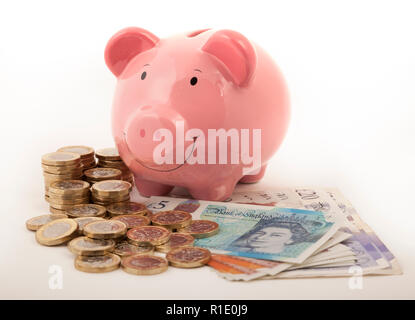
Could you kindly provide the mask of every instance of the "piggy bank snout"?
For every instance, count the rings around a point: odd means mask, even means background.
[[[152,163],[155,148],[162,143],[164,143],[164,153],[173,153],[176,147],[175,145],[177,130],[187,130],[187,125],[185,120],[178,114],[164,110],[163,114],[152,112],[142,112],[142,110],[131,116],[124,130],[124,135],[125,141],[129,150],[136,159],[139,160]]]
[[[128,123],[124,131],[128,143],[131,138],[131,142],[135,143],[136,141],[140,141],[140,143],[150,143],[156,140],[159,141],[161,134],[162,130],[159,129],[167,130],[174,133],[175,129],[175,122],[169,119],[161,118],[156,115],[146,115],[132,118]]]

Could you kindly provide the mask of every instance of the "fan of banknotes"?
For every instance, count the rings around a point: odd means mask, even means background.
[[[212,252],[212,257],[208,265],[216,271],[219,276],[229,280],[241,280],[318,277],[333,277],[376,274],[402,274],[401,269],[396,259],[368,225],[364,223],[348,200],[336,189],[300,188],[288,188],[271,191],[259,191],[235,192],[227,202],[216,202],[186,199],[183,194],[172,194],[172,197],[151,197],[146,204],[151,211],[180,210],[192,213],[194,219],[205,219],[217,222],[221,231],[216,235],[208,238],[196,239],[195,246],[207,248]]]

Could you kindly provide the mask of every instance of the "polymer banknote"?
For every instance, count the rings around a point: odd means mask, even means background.
[[[155,211],[179,209],[187,209],[192,212],[193,220],[204,219],[217,222],[220,227],[220,232],[214,236],[202,239],[196,239],[195,246],[208,248],[213,252],[243,257],[300,264],[309,257],[328,241],[336,232],[341,225],[334,216],[329,218],[321,212],[301,209],[285,208],[243,204],[205,201],[165,197],[152,197],[147,205],[150,210]]]
[[[257,190],[253,191],[235,192],[229,201],[243,203],[253,203],[263,205],[293,206],[315,210],[319,210],[329,216],[333,216],[341,217],[343,222],[343,226],[340,230],[346,233],[350,234],[350,238],[342,243],[355,252],[357,259],[354,266],[359,267],[362,274],[400,274],[401,270],[395,257],[368,225],[364,223],[348,200],[336,189],[327,189],[304,187],[299,187],[295,188],[282,188],[270,191],[261,191]],[[309,268],[302,270],[296,270],[296,272],[285,272],[275,277],[341,276],[350,276],[350,267],[346,268],[342,266],[330,268],[322,267]]]

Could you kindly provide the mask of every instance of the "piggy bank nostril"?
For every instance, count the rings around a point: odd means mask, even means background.
[[[140,135],[143,139],[145,136],[145,131],[146,130],[142,129],[140,131]]]

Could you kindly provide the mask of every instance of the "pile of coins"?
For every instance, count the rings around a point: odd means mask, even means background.
[[[130,183],[133,184],[133,175],[128,168],[121,159],[121,158],[116,148],[107,148],[101,149],[96,151],[96,156],[98,159],[98,165],[99,167],[119,169],[122,173],[121,179]]]
[[[83,171],[96,167],[95,153],[93,148],[86,146],[68,146],[57,149],[57,152],[67,152],[79,154],[81,161]]]
[[[210,236],[218,232],[219,226],[214,222],[206,220],[192,220],[191,215],[187,212],[176,210],[160,212],[153,214],[143,204],[132,202],[110,204],[107,217],[106,208],[95,204],[80,204],[66,210],[66,215],[51,214],[33,218],[27,221],[26,225],[29,230],[36,230],[36,240],[41,244],[47,246],[54,246],[68,242],[68,248],[75,256],[74,266],[78,271],[97,273],[113,271],[121,267],[125,272],[136,275],[153,275],[166,271],[169,265],[180,268],[194,268],[204,266],[210,259],[211,255],[209,250],[203,248],[195,247],[193,234],[199,237]]]
[[[48,202],[49,198],[49,187],[52,183],[57,181],[72,180],[77,180],[81,178],[83,174],[80,155],[75,153],[61,152],[54,152],[43,155],[41,160],[42,164],[44,178],[45,192],[45,198]]]
[[[201,238],[215,235],[219,230],[218,223],[206,220],[193,220],[188,210],[175,210],[153,213],[143,204],[129,201],[132,188],[133,176],[121,159],[116,148],[101,149],[95,152],[93,148],[82,146],[65,146],[52,153],[46,154],[42,157],[42,164],[45,180],[45,199],[49,202],[51,214],[34,217],[26,222],[26,228],[36,232],[36,242],[46,246],[53,246],[68,243],[68,248],[75,256],[74,268],[86,272],[107,272],[117,269],[121,266],[124,271],[132,274],[145,275],[157,274],[167,270],[169,264],[181,268],[193,268],[205,265],[210,259],[210,252],[206,249],[194,247],[195,238]],[[98,168],[95,159],[95,155],[98,159]]]
[[[66,214],[66,210],[72,208],[74,205],[85,204],[89,203],[90,199],[90,185],[88,182],[80,180],[65,180],[61,181],[56,181],[52,183],[49,187],[48,192],[48,200],[50,207],[50,211],[53,213],[61,213]]]
[[[125,202],[130,200],[130,196],[129,194],[133,186],[128,182],[120,180],[106,180],[104,181],[98,182],[94,184],[91,189],[93,203],[105,206],[109,205],[113,203]]]

